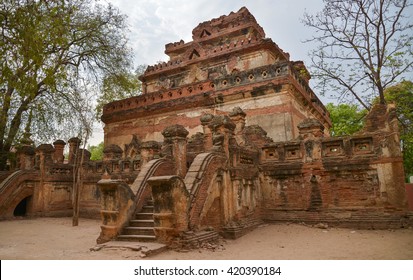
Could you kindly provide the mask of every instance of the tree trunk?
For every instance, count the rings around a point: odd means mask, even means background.
[[[378,87],[379,95],[380,104],[386,104],[384,93],[384,90],[381,86],[381,85]]]
[[[73,209],[73,213],[72,226],[78,226],[79,216],[79,186],[78,182],[74,182],[74,194]]]
[[[78,179],[79,165],[78,154],[79,150],[77,149],[75,156],[73,168],[73,203],[72,201],[73,209],[72,226],[78,226],[79,214],[79,188]]]
[[[7,168],[7,161],[9,152],[7,151],[0,150],[0,171],[5,171]]]
[[[73,175],[74,181],[73,186],[74,186],[73,190],[74,192],[73,211],[73,215],[72,226],[78,226],[79,222],[80,202],[80,196],[81,188],[83,185],[83,167],[85,150],[87,141],[88,141],[89,134],[87,131],[86,135],[81,155],[80,156],[80,162],[78,159],[78,152],[76,153],[74,169],[74,177]]]
[[[7,162],[9,158],[10,150],[11,146],[7,144],[5,146],[3,142],[0,148],[0,171],[4,171],[7,170]]]

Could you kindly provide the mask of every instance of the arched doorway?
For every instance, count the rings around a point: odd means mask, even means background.
[[[13,214],[15,217],[18,216],[26,216],[27,211],[27,207],[30,199],[31,199],[31,196],[27,196],[29,197],[26,197],[22,200],[19,203],[15,208]]]

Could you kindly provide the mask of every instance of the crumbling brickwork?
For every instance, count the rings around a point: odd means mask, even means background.
[[[69,157],[67,162],[63,161],[63,147],[67,144],[60,140],[34,148],[29,140],[17,150],[18,170],[13,173],[0,173],[0,218],[10,217],[23,201],[29,215],[69,215],[72,210],[73,169],[80,164],[79,155],[85,155],[82,166],[83,182],[80,195],[81,215],[96,216],[100,214],[102,221],[102,230],[97,242],[102,243],[112,239],[171,242],[187,231],[198,232],[206,229],[216,231],[227,237],[236,238],[264,221],[317,223],[322,222],[342,226],[373,228],[395,228],[412,224],[413,216],[407,209],[404,177],[397,122],[394,108],[381,105],[376,106],[367,117],[364,129],[356,135],[343,137],[328,137],[330,124],[329,114],[308,85],[310,75],[301,61],[295,62],[270,39],[266,38],[264,32],[246,8],[242,8],[237,12],[199,24],[193,31],[193,41],[167,44],[165,52],[171,59],[167,62],[150,66],[140,78],[143,84],[143,93],[138,96],[110,103],[105,106],[102,119],[105,123],[105,137],[104,160],[90,161],[90,154],[80,148],[80,139],[69,138]],[[209,234],[197,233],[201,239]]]

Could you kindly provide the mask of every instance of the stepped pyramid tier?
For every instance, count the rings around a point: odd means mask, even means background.
[[[192,32],[192,41],[188,42],[181,41],[166,44],[165,52],[169,57],[169,61],[149,66],[140,78],[143,90],[142,94],[123,100],[112,102],[104,107],[102,120],[105,124],[105,143],[122,146],[129,143],[134,135],[145,141],[162,141],[161,131],[168,125],[179,123],[187,129],[190,136],[202,131],[202,126],[199,122],[199,116],[206,114],[227,114],[235,107],[239,107],[246,112],[246,125],[260,125],[274,141],[287,141],[298,137],[297,124],[307,118],[318,119],[323,125],[327,136],[331,123],[328,112],[308,84],[310,75],[302,61],[290,61],[289,55],[270,39],[265,37],[265,32],[247,8],[243,7],[238,11],[199,24]]]

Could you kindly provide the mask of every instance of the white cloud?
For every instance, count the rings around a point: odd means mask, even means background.
[[[127,15],[131,31],[130,42],[135,54],[135,65],[144,64],[154,64],[160,60],[164,61],[168,59],[164,52],[165,44],[178,41],[182,39],[186,42],[192,40],[192,29],[202,22],[228,14],[232,11],[236,12],[243,6],[247,7],[264,29],[268,37],[273,39],[284,51],[289,52],[293,60],[307,60],[307,53],[310,48],[302,43],[309,31],[302,25],[300,21],[305,9],[312,11],[322,10],[322,0],[309,1],[305,0],[248,0],[236,1],[208,0],[192,1],[182,0],[140,0],[136,1],[124,0],[107,0],[119,8],[121,12]]]

